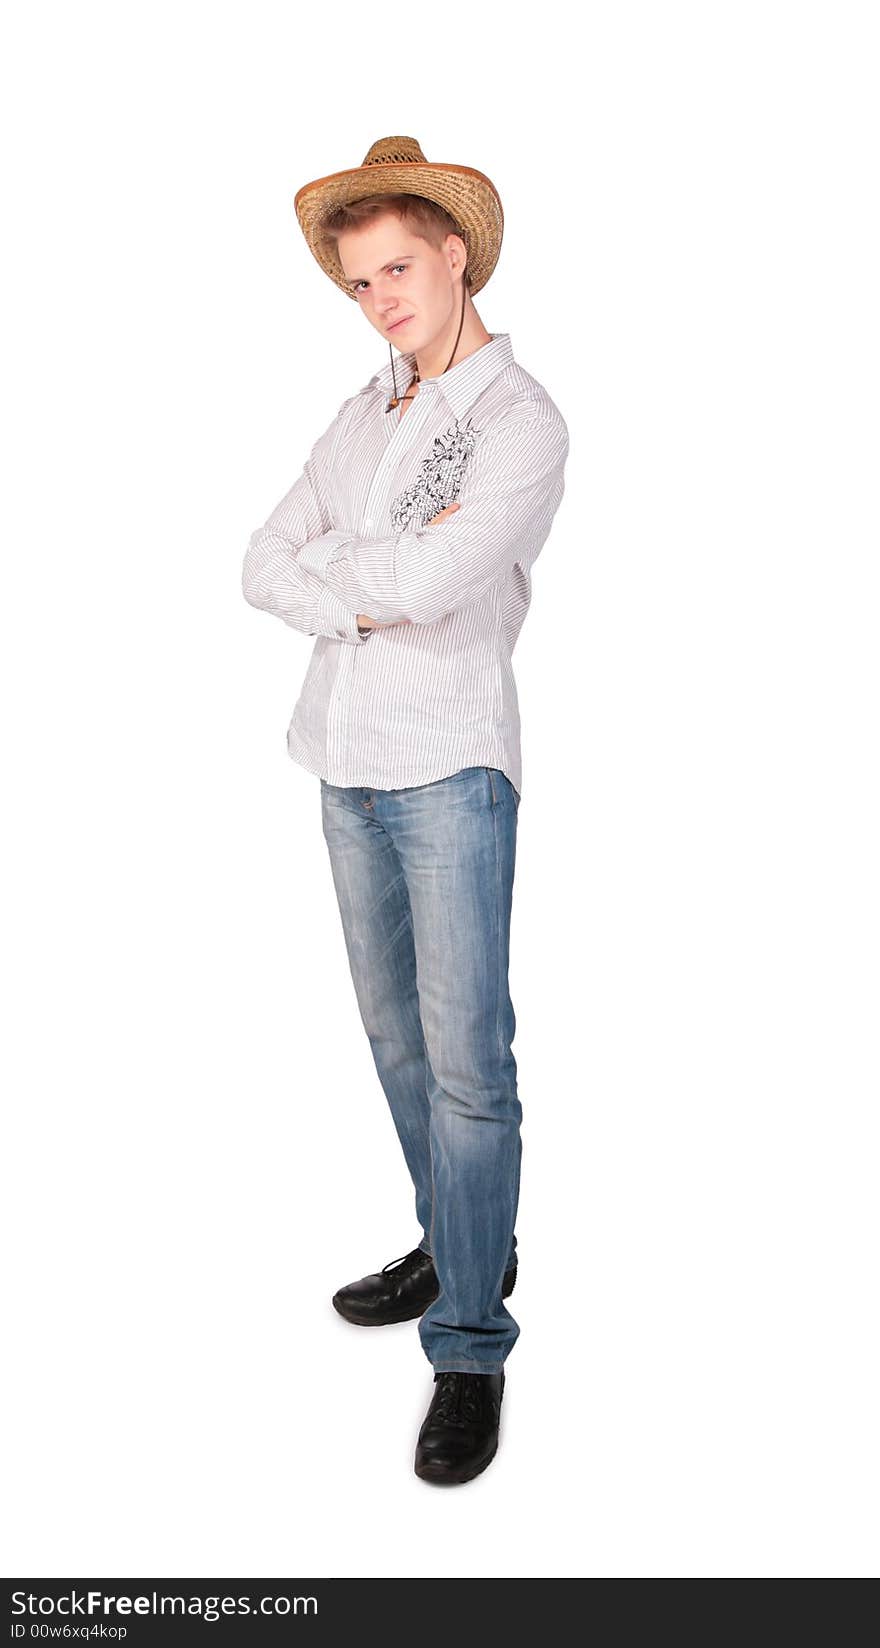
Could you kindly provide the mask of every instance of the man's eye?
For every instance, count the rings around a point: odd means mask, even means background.
[[[390,266],[392,270],[401,269],[406,273],[407,265],[402,263],[392,266]],[[367,284],[366,282],[360,281],[353,284],[353,290],[357,293],[358,289],[363,285]]]

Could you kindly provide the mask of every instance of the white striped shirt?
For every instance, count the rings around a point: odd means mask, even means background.
[[[287,733],[288,754],[304,768],[335,785],[392,789],[429,783],[475,764],[500,768],[521,795],[520,719],[511,656],[531,600],[531,572],[563,495],[569,431],[546,389],[514,360],[509,333],[500,333],[436,378],[423,378],[405,412],[385,410],[393,388],[390,362],[344,404],[313,448],[300,477],[248,543],[241,583],[246,601],[317,639]],[[414,352],[394,361],[399,394],[407,392],[417,364]],[[357,613],[389,626],[358,634]],[[426,524],[453,500],[461,506],[433,527]]]

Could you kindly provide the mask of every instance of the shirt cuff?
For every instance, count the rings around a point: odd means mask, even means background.
[[[339,548],[355,541],[356,535],[349,532],[330,531],[300,547],[297,558],[300,565],[306,570],[321,576]]]
[[[317,603],[317,609],[320,628],[320,633],[333,633],[338,638],[362,644],[369,639],[369,634],[361,635],[358,628],[357,615],[350,612],[335,594],[325,587],[322,591]]]

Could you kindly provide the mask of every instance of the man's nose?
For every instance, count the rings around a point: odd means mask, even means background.
[[[399,300],[391,287],[383,289],[377,288],[374,293],[374,298],[377,311],[383,314],[389,313],[399,306]]]

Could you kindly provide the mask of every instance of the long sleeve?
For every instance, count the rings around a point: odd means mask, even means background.
[[[487,431],[473,452],[457,501],[461,507],[437,524],[380,538],[366,538],[331,529],[313,537],[299,554],[300,568],[320,576],[330,594],[356,612],[364,612],[381,624],[405,620],[424,625],[478,600],[520,561],[527,571],[543,546],[564,491],[564,467],[570,442],[564,421],[530,405],[516,408]]]
[[[293,628],[310,635],[320,635],[363,645],[370,637],[358,633],[357,613],[368,609],[352,607],[302,564],[301,553],[304,544],[332,529],[323,478],[323,466],[327,461],[346,402],[325,432],[315,444],[300,476],[262,526],[251,535],[242,570],[242,588],[245,599],[254,607],[276,615]]]

